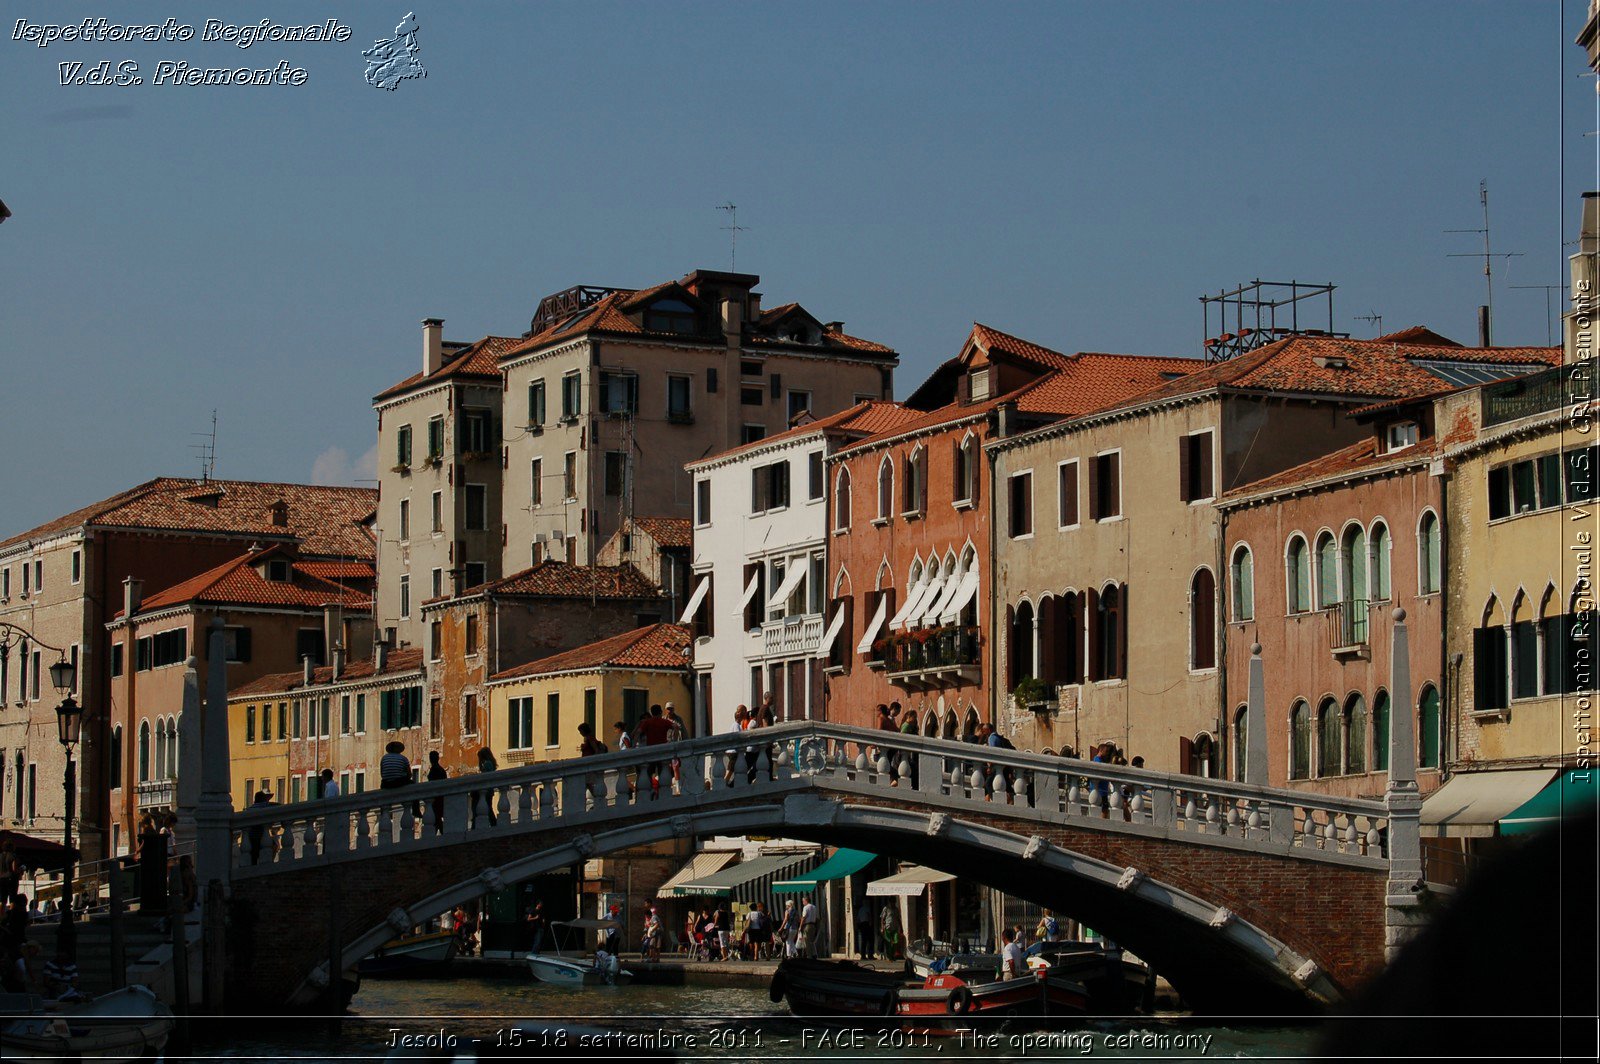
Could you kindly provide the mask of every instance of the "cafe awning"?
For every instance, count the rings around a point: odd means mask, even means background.
[[[1557,773],[1552,768],[1473,772],[1458,774],[1424,801],[1421,813],[1421,834],[1426,837],[1493,837],[1500,819],[1511,815],[1548,785]]]
[[[877,855],[859,850],[840,848],[819,866],[803,876],[775,882],[771,887],[774,894],[804,893],[814,890],[819,884],[843,878],[859,871],[875,860]]]
[[[928,885],[946,882],[956,879],[955,875],[919,865],[907,868],[898,873],[869,883],[866,892],[868,896],[918,897],[922,895]]]
[[[1500,835],[1511,835],[1531,833],[1596,810],[1600,797],[1594,769],[1575,769],[1567,771],[1547,785],[1532,798],[1499,821]]]
[[[779,854],[762,856],[726,867],[712,874],[682,884],[677,887],[678,896],[702,896],[726,898],[742,901],[758,900],[770,892],[772,882],[795,874],[806,864],[815,859],[815,853],[808,852]]]
[[[10,846],[14,851],[19,862],[25,867],[63,870],[69,860],[77,858],[78,852],[59,843],[11,830],[0,830],[0,846]]]
[[[686,864],[664,882],[656,892],[656,897],[667,898],[681,896],[679,888],[683,885],[721,871],[738,857],[738,851],[707,851],[695,854]]]

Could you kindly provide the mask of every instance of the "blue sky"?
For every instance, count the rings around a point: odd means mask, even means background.
[[[369,397],[416,368],[421,317],[443,316],[449,339],[522,332],[540,296],[580,282],[636,287],[729,262],[724,201],[739,204],[739,269],[761,274],[768,305],[792,300],[902,351],[901,395],[981,321],[1058,349],[1198,355],[1202,329],[1198,295],[1256,277],[1337,282],[1336,328],[1372,334],[1354,315],[1381,314],[1385,331],[1420,323],[1471,342],[1483,285],[1475,237],[1442,231],[1479,226],[1478,180],[1489,181],[1495,247],[1525,256],[1496,262],[1496,342],[1545,342],[1545,294],[1508,286],[1561,283],[1578,194],[1595,183],[1595,93],[1574,38],[1584,2],[1275,4],[947,3],[420,3],[415,6],[426,76],[388,93],[364,84],[361,50],[390,32],[411,3],[194,5],[9,3],[0,46],[0,195],[16,215],[0,228],[0,329],[9,379],[0,424],[0,535],[10,534],[153,475],[194,473],[190,444],[219,411],[219,476],[287,480],[358,478],[376,432]],[[240,21],[317,22],[335,15],[355,31],[349,43],[29,43],[10,39],[15,21],[66,22],[93,16],[195,24],[223,14]],[[302,87],[153,86],[149,78],[163,58],[207,66],[304,66]],[[136,60],[144,86],[59,86],[57,63]]]

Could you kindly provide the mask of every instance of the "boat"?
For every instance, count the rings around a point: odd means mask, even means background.
[[[996,969],[970,969],[960,975],[946,971],[911,980],[899,973],[878,971],[847,960],[835,961],[788,959],[781,963],[768,992],[773,1001],[785,1001],[795,1016],[848,1019],[857,1022],[870,1018],[883,1023],[933,1031],[969,1026],[975,1016],[1028,1017],[1086,1014],[1089,1010],[1089,990],[1061,973],[1038,968],[1029,978],[995,979]]]
[[[435,973],[445,968],[456,952],[460,942],[453,931],[438,931],[418,935],[406,936],[389,941],[359,963],[358,970],[362,976],[378,978],[391,977],[410,977]]]
[[[578,919],[553,923],[552,928],[557,948],[553,953],[530,953],[525,956],[532,975],[537,981],[570,986],[595,986],[624,985],[632,981],[633,973],[621,968],[617,957],[602,950],[596,951],[594,963],[589,963],[579,957],[565,956],[563,937],[557,928],[566,928],[580,932],[595,931],[607,932],[620,930],[622,925],[619,921],[607,919]]]
[[[1100,1014],[1125,1014],[1135,1011],[1145,1002],[1151,974],[1147,966],[1127,958],[1120,949],[1097,942],[1037,943],[1029,952],[1029,967],[1035,970],[1049,970],[1072,982],[1081,983],[1090,993],[1090,1011]],[[907,971],[924,978],[945,973],[992,972],[999,970],[999,954],[975,952],[952,952],[946,944],[922,940],[907,951]]]
[[[164,1048],[176,1024],[172,1013],[147,986],[135,985],[71,1005],[48,1004],[36,995],[0,994],[0,1054],[6,1061],[86,1059],[110,1062],[156,1059]]]

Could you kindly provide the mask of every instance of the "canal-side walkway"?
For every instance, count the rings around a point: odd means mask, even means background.
[[[779,965],[779,961],[700,961],[666,955],[659,961],[646,961],[637,953],[618,955],[622,967],[632,972],[636,983],[655,985],[735,985],[768,986]],[[458,956],[452,959],[448,971],[451,976],[494,976],[527,975],[529,971],[524,954],[492,952],[489,956]],[[870,960],[859,963],[879,971],[896,972],[903,970],[903,961]],[[592,954],[571,954],[572,959],[586,961],[592,958]]]

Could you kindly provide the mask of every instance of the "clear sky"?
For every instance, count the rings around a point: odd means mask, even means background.
[[[1545,342],[1545,293],[1509,286],[1561,284],[1580,191],[1595,185],[1595,95],[1576,36],[1584,1],[1353,3],[637,3],[89,4],[9,1],[0,42],[0,195],[15,215],[0,228],[0,454],[0,537],[155,475],[195,473],[191,445],[217,409],[220,477],[349,482],[368,476],[376,425],[369,397],[418,368],[421,317],[444,317],[448,339],[522,333],[540,296],[579,283],[638,287],[730,262],[724,201],[738,204],[738,269],[759,274],[768,305],[791,301],[902,351],[901,395],[958,346],[975,319],[1057,349],[1199,355],[1202,294],[1257,277],[1337,283],[1335,327],[1357,335],[1419,323],[1472,342],[1483,283],[1477,236],[1442,231],[1479,227],[1478,181],[1489,181],[1494,247],[1524,257],[1496,260],[1496,342]],[[306,24],[337,16],[354,31],[348,43],[34,43],[12,39],[16,20],[60,24],[91,16],[203,26],[207,18]],[[384,92],[365,83],[362,50],[392,30],[412,4],[426,77]],[[207,66],[304,66],[302,86],[155,86],[160,60]],[[141,86],[60,86],[58,63],[138,62]]]

